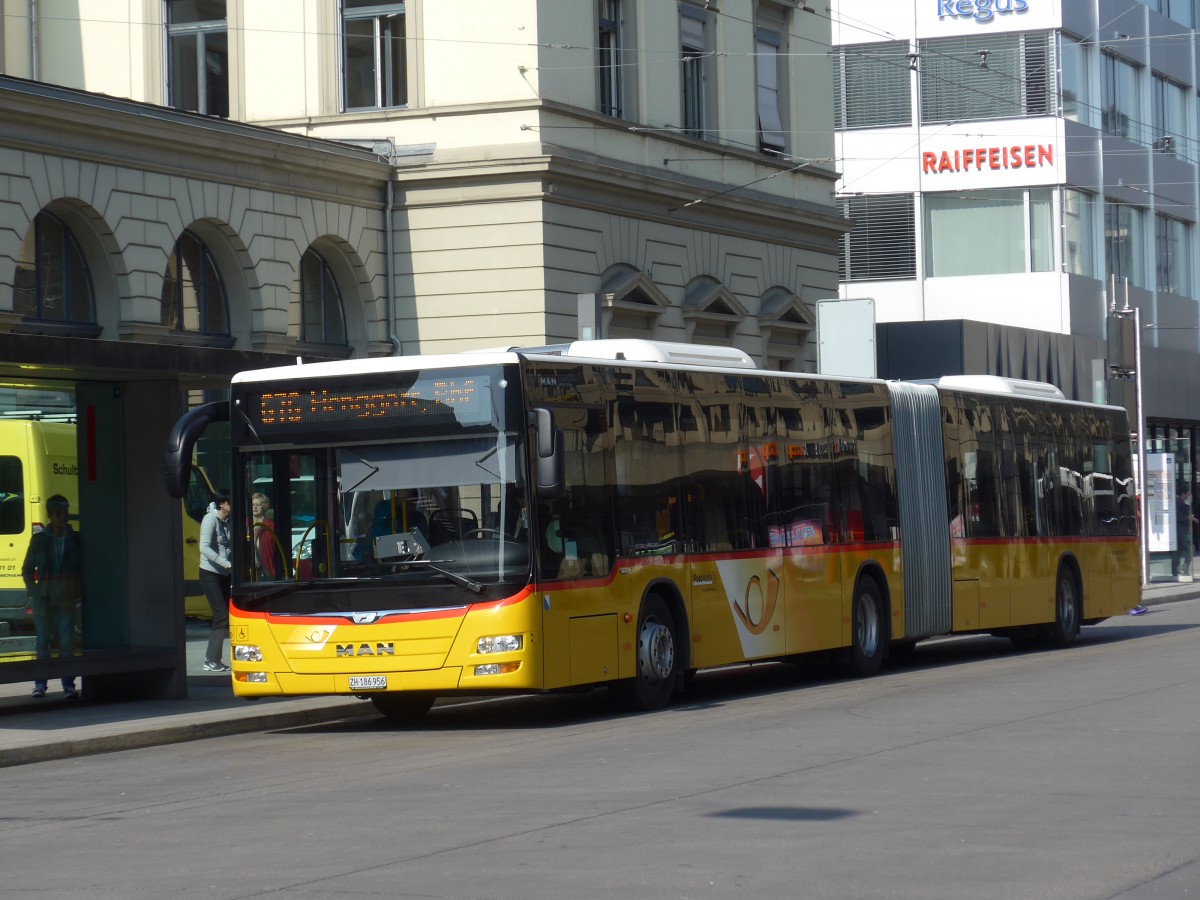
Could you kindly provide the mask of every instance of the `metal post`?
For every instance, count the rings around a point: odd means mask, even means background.
[[[1140,320],[1140,309],[1132,309],[1135,331],[1135,374],[1138,440],[1138,454],[1139,472],[1143,485],[1139,485],[1139,494],[1141,527],[1139,536],[1140,546],[1141,582],[1144,586],[1149,583],[1148,570],[1148,541],[1146,532],[1147,498],[1143,487],[1146,476],[1146,427],[1143,397],[1142,362],[1142,336]],[[1126,311],[1128,311],[1128,282],[1126,278]]]
[[[1126,352],[1128,348],[1120,331],[1114,344],[1111,323],[1109,327],[1109,348],[1110,356],[1108,368],[1110,377],[1123,381],[1133,381],[1135,394],[1130,437],[1136,441],[1139,526],[1138,532],[1140,577],[1143,585],[1149,584],[1149,557],[1147,527],[1148,499],[1146,490],[1147,472],[1146,424],[1145,419],[1142,370],[1142,329],[1139,309],[1129,307],[1128,278],[1124,279],[1124,308],[1118,309],[1115,302],[1116,286],[1116,276],[1110,276],[1110,317],[1133,320],[1133,353],[1132,368]]]

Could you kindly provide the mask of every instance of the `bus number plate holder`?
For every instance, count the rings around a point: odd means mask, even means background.
[[[374,675],[370,676],[349,676],[349,688],[352,690],[386,690],[387,686],[387,677],[382,675]]]

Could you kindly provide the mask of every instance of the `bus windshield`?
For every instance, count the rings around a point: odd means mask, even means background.
[[[236,455],[237,487],[234,509],[245,511],[245,527],[237,532],[241,551],[235,555],[238,604],[278,612],[312,612],[334,588],[362,595],[335,604],[379,608],[385,589],[389,608],[412,608],[446,603],[446,592],[496,593],[527,581],[531,570],[523,432],[506,429],[505,403],[477,405],[466,425],[462,415],[412,423],[345,422],[344,427],[305,430],[292,423],[286,444],[243,446]],[[406,400],[424,383],[419,379],[407,389]]]

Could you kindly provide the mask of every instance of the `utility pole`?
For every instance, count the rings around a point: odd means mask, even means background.
[[[1139,526],[1138,533],[1141,584],[1147,584],[1149,560],[1146,530],[1148,503],[1146,492],[1146,431],[1142,383],[1142,331],[1140,319],[1140,310],[1129,306],[1128,278],[1124,278],[1124,306],[1118,310],[1116,303],[1116,279],[1113,275],[1110,280],[1111,290],[1111,301],[1108,320],[1109,378],[1114,381],[1132,383],[1134,390],[1134,405],[1131,437],[1136,448]]]

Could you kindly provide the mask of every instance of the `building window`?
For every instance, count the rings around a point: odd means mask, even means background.
[[[343,49],[344,105],[347,110],[402,107],[406,104],[408,94],[405,3],[381,3],[370,0],[343,0]]]
[[[1146,288],[1143,261],[1142,210],[1106,200],[1104,213],[1105,219],[1106,277],[1115,278],[1119,284],[1126,279],[1135,287]]]
[[[95,324],[94,296],[90,272],[83,254],[74,236],[66,224],[55,215],[44,211],[39,213],[21,244],[15,270],[13,294],[13,311],[26,318],[65,323]]]
[[[1061,115],[1066,119],[1090,126],[1095,126],[1095,120],[1090,89],[1091,45],[1064,34],[1060,38],[1061,98]]]
[[[1096,268],[1094,248],[1094,231],[1096,199],[1093,195],[1069,189],[1063,191],[1064,268],[1069,273],[1098,279],[1100,275]]]
[[[912,118],[909,47],[908,42],[891,42],[882,44],[846,45],[839,48],[834,52],[835,125],[837,129],[910,125]]]
[[[1182,153],[1186,130],[1186,101],[1187,93],[1184,88],[1155,73],[1152,80],[1152,128],[1153,146],[1156,151],[1174,155]]]
[[[1102,128],[1107,133],[1139,141],[1139,131],[1141,119],[1138,91],[1138,68],[1106,52],[1102,57]]]
[[[759,146],[760,150],[784,153],[786,148],[782,86],[787,84],[786,56],[783,52],[783,30],[779,28],[757,26],[755,30],[756,69]]]
[[[229,114],[229,55],[225,0],[166,0],[168,58],[168,94],[172,108],[227,118]]]
[[[599,108],[601,112],[619,118],[624,117],[623,84],[622,0],[599,0],[598,33],[597,39],[599,87]]]
[[[869,281],[911,279],[916,277],[916,246],[913,196],[908,194],[849,197],[842,200],[842,213],[854,222],[853,229],[842,238],[839,260],[839,274],[842,281]]]
[[[709,85],[708,68],[711,63],[711,53],[708,44],[708,30],[705,10],[685,4],[680,4],[680,31],[682,66],[682,127],[684,132],[695,137],[703,138],[707,136],[708,124]]]
[[[1194,0],[1148,0],[1147,5],[1152,9],[1157,11],[1179,23],[1191,27],[1195,22],[1195,11],[1193,7]]]
[[[1054,260],[1052,198],[1050,189],[1021,190],[1017,189],[925,195],[925,260],[927,277],[969,276],[1053,271]]]
[[[1187,251],[1190,241],[1190,229],[1186,223],[1163,215],[1155,215],[1156,266],[1157,289],[1163,292],[1187,296],[1191,294],[1189,258]]]
[[[316,251],[308,249],[301,259],[300,295],[301,307],[300,340],[309,343],[344,345],[346,341],[345,323],[341,295],[329,266],[323,257]]]
[[[1058,107],[1053,32],[984,34],[921,41],[918,45],[921,92],[921,117],[923,123],[1054,115]]]
[[[169,259],[163,282],[161,324],[173,330],[224,336],[229,334],[229,320],[226,293],[214,259],[205,244],[192,231],[185,231],[176,244]]]

